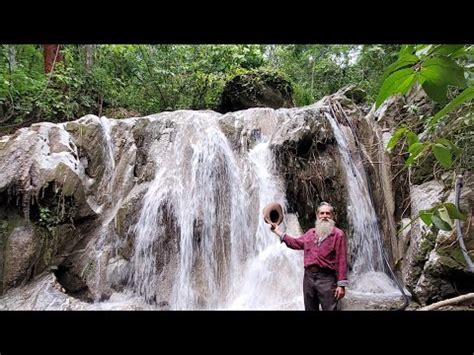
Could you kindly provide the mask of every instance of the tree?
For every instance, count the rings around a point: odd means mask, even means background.
[[[86,72],[90,73],[92,65],[93,65],[93,45],[86,45],[84,46],[85,50],[85,54],[86,58],[85,64],[86,68]]]
[[[61,48],[59,44],[45,44],[44,47],[44,69],[45,73],[49,73],[53,71],[54,69],[55,63],[63,61],[63,57],[61,52]]]

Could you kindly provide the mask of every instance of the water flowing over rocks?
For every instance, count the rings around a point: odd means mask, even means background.
[[[420,210],[436,202],[454,201],[452,179],[408,182],[407,172],[399,173],[400,156],[388,156],[385,146],[401,117],[411,119],[400,98],[390,100],[377,111],[364,109],[360,92],[345,89],[310,106],[298,108],[254,108],[222,114],[211,111],[177,111],[117,120],[89,115],[65,124],[38,123],[0,138],[0,309],[303,309],[302,288],[303,263],[302,254],[285,248],[263,221],[262,210],[267,203],[277,201],[284,206],[285,218],[283,228],[295,236],[314,226],[315,210],[321,201],[327,201],[335,206],[337,224],[347,233],[349,241],[350,284],[346,298],[341,303],[342,309],[392,309],[401,307],[403,300],[390,269],[406,287],[405,292],[421,304],[431,303],[461,292],[473,292],[474,276],[467,269],[453,234],[429,229],[419,219],[401,233],[397,232]],[[474,229],[470,228],[474,203],[474,177],[466,172],[461,198],[461,208],[469,217],[462,227],[468,251],[474,250]],[[418,92],[406,100],[424,100]]]

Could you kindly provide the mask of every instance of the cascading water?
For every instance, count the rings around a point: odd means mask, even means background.
[[[272,149],[294,149],[294,143],[321,133],[323,138],[327,128],[320,121],[321,104],[301,109],[287,110],[253,109],[222,116],[214,112],[177,111],[144,118],[116,121],[96,117],[84,119],[81,124],[99,125],[102,132],[103,154],[105,170],[97,184],[97,193],[88,197],[97,201],[99,218],[87,256],[95,262],[95,276],[87,281],[93,289],[96,301],[103,299],[102,291],[112,286],[115,291],[108,300],[89,304],[80,303],[60,295],[78,309],[249,309],[303,309],[302,285],[303,273],[303,253],[285,248],[264,222],[261,210],[270,202],[279,202],[286,209],[286,196],[279,172],[274,166]],[[351,153],[351,134],[331,116],[327,116],[335,135],[346,174],[349,199],[348,213],[353,234],[351,255],[354,262],[347,295],[367,299],[369,294],[388,295],[398,292],[384,271],[383,252],[378,224],[368,190],[367,180],[359,155]],[[282,229],[294,236],[302,234],[296,216],[286,213]],[[124,267],[116,272],[128,284],[120,291],[108,276],[115,273],[115,263]],[[58,304],[49,300],[55,292],[51,291],[42,304]],[[133,218],[134,224],[123,223],[123,216]],[[87,186],[92,186],[94,179],[84,176]],[[115,217],[120,209],[122,222],[118,223]],[[123,254],[130,240],[130,254]],[[43,289],[42,283],[37,283],[38,289]]]
[[[270,202],[278,202],[285,207],[286,199],[278,178],[274,173],[273,158],[271,151],[265,137],[249,153],[249,158],[252,164],[256,184],[258,188],[258,210],[260,214],[254,217],[258,217],[258,225],[256,233],[256,256],[248,260],[243,272],[243,281],[237,287],[238,291],[228,306],[231,309],[303,309],[301,290],[302,268],[302,256],[282,247],[279,242],[275,243],[276,236],[270,231],[268,226],[261,217],[261,211]]]
[[[360,274],[373,271],[384,271],[381,238],[377,218],[372,203],[368,188],[367,179],[360,158],[358,154],[352,154],[346,138],[341,128],[336,120],[330,115],[326,113],[326,116],[332,127],[345,168],[350,205],[348,209],[353,231],[353,245],[356,247],[352,254],[355,260],[353,267],[354,274]]]
[[[144,198],[144,203],[138,223],[135,227],[136,243],[130,287],[147,300],[159,303],[164,292],[169,294],[170,309],[261,309],[302,308],[302,298],[300,290],[301,257],[281,247],[276,237],[264,223],[261,212],[267,203],[277,201],[285,206],[285,197],[272,170],[273,159],[267,142],[261,142],[242,157],[237,157],[219,127],[216,118],[207,114],[194,113],[192,117],[184,117],[176,122],[176,135],[166,163],[157,168],[156,175]],[[178,260],[172,272],[158,264],[158,258],[168,235],[177,239]],[[165,273],[175,272],[173,286],[167,292],[164,288]],[[291,282],[282,282],[283,278]]]
[[[170,308],[175,309],[219,308],[226,297],[240,264],[253,248],[255,241],[251,233],[245,213],[249,198],[242,187],[242,179],[237,161],[225,137],[219,129],[215,117],[205,114],[194,113],[191,117],[183,117],[177,123],[173,149],[165,164],[157,168],[156,176],[144,198],[144,205],[136,228],[136,242],[131,283],[132,287],[149,301],[160,297],[160,280],[162,271],[156,261],[165,238],[171,234],[177,241],[178,258],[173,285],[170,295]]]
[[[326,117],[330,123],[338,145],[344,167],[349,198],[348,213],[352,228],[351,253],[353,261],[349,291],[354,295],[362,294],[366,296],[376,294],[382,299],[387,297],[398,297],[400,293],[393,282],[385,272],[386,268],[383,257],[383,246],[376,214],[372,202],[368,187],[367,177],[358,153],[353,154],[348,139],[352,134],[350,128],[341,126],[333,116],[325,112]],[[347,128],[347,132],[342,131]]]
[[[111,174],[115,168],[114,150],[114,146],[113,141],[111,135],[111,124],[109,119],[103,116],[99,120],[101,126],[103,131],[105,144],[106,159],[103,160],[106,162],[106,169],[109,174]]]

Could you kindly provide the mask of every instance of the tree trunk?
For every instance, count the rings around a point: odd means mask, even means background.
[[[92,67],[93,63],[93,45],[85,45],[86,63],[86,71],[89,73]]]
[[[45,73],[49,73],[53,71],[55,63],[60,62],[63,60],[62,53],[61,55],[60,49],[60,45],[56,44],[45,44],[44,47],[44,67]]]
[[[6,45],[6,54],[8,61],[9,67],[9,71],[12,72],[16,67],[16,50],[14,46],[12,45]]]

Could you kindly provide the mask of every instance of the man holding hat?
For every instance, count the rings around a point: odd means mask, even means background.
[[[277,223],[272,223],[272,231],[280,237],[281,242],[285,243],[287,247],[297,250],[304,250],[304,265],[305,269],[303,287],[305,310],[318,311],[321,304],[321,310],[337,310],[337,302],[345,296],[345,288],[348,284],[347,275],[347,243],[345,235],[343,231],[335,226],[334,215],[334,209],[328,202],[322,202],[316,212],[316,218],[315,227],[308,230],[304,235],[297,237],[292,237],[280,230]]]

